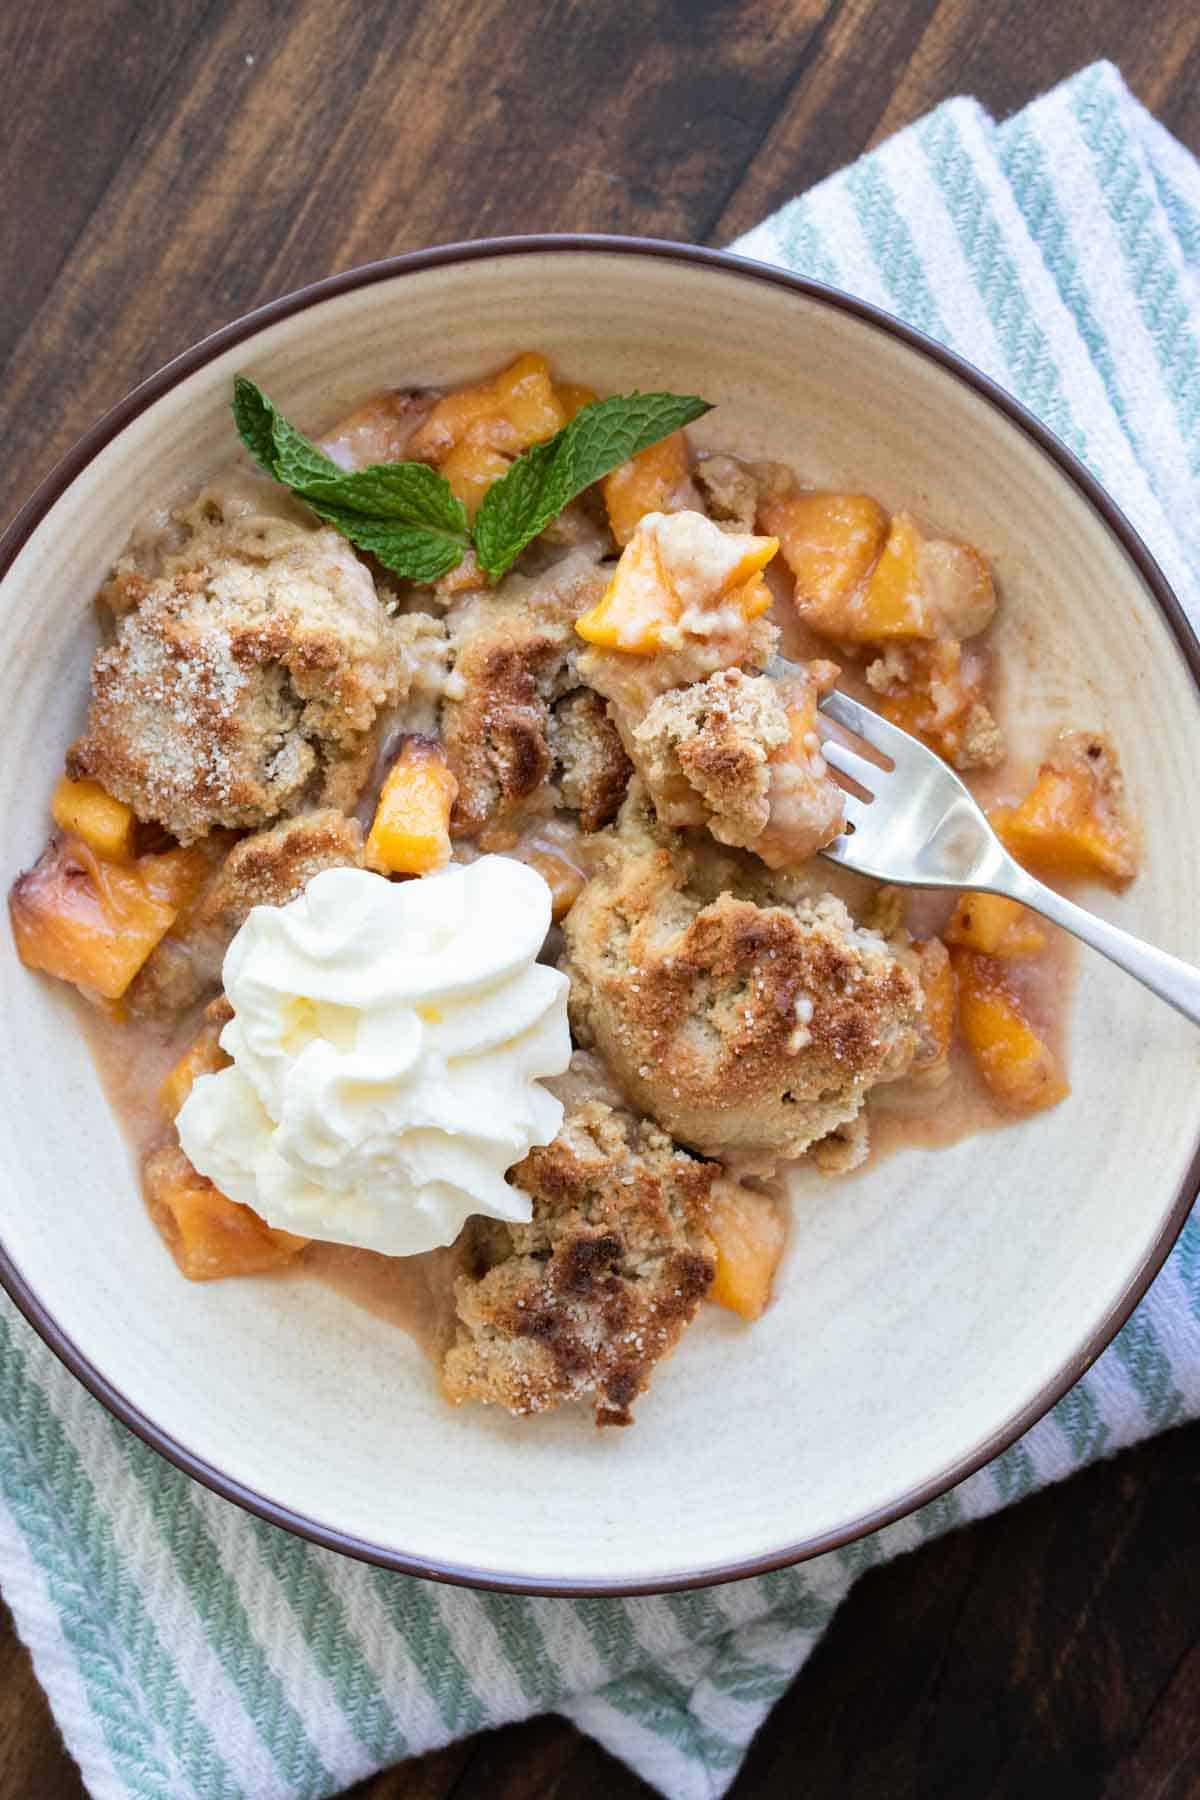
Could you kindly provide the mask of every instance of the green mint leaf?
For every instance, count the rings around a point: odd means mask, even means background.
[[[319,500],[337,508],[375,519],[394,519],[416,527],[447,533],[465,545],[468,536],[466,511],[443,477],[428,465],[414,461],[391,464],[371,465],[358,470],[306,481],[303,489],[306,500]]]
[[[234,379],[234,392],[232,407],[236,427],[243,443],[266,473],[277,479],[273,431],[274,407],[254,382],[245,376],[237,375]]]
[[[360,513],[339,508],[303,494],[299,498],[358,548],[374,556],[393,573],[415,582],[431,583],[458,566],[465,552],[467,540],[406,523],[394,518],[370,518]]]
[[[358,547],[374,555],[395,574],[421,583],[436,580],[459,564],[469,543],[466,512],[442,476],[426,464],[411,462],[374,465],[355,471],[345,471],[293,426],[254,382],[240,375],[234,382],[233,414],[240,437],[261,467]]]
[[[294,490],[301,490],[310,480],[336,477],[342,474],[337,464],[292,425],[256,384],[243,375],[235,378],[233,407],[235,422],[244,443],[267,473]]]
[[[569,457],[561,455],[563,432],[527,451],[488,489],[476,517],[473,533],[479,565],[493,583],[503,575],[525,546],[559,514],[573,496],[570,480]]]
[[[636,393],[599,400],[584,408],[555,436],[531,448],[488,490],[475,521],[474,537],[479,563],[492,582],[505,573],[520,553],[578,494],[637,453],[703,415],[711,406],[697,397],[664,393]]]

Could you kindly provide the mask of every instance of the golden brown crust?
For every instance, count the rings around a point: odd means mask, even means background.
[[[858,1113],[869,1086],[903,1072],[913,1056],[922,1001],[918,981],[880,937],[856,928],[842,903],[831,895],[775,902],[765,879],[758,900],[749,874],[741,894],[725,890],[708,900],[689,881],[686,857],[665,837],[658,841],[631,826],[639,796],[632,792],[604,864],[564,921],[573,1024],[579,1039],[605,1056],[634,1105],[652,1116],[678,1140],[708,1155],[762,1158],[763,1163],[794,1156]]]
[[[566,696],[554,709],[550,719],[549,740],[554,760],[554,774],[565,807],[578,812],[582,830],[591,833],[612,822],[626,794],[632,766],[602,698],[590,689],[581,688]]]
[[[572,1401],[591,1399],[598,1424],[628,1424],[632,1402],[647,1387],[654,1364],[674,1347],[714,1279],[713,1248],[706,1229],[708,1198],[716,1167],[679,1152],[665,1135],[647,1122],[638,1124],[599,1101],[586,1101],[570,1114],[551,1146],[533,1151],[509,1176],[533,1201],[532,1222],[481,1231],[477,1242],[478,1266],[455,1284],[460,1329],[443,1365],[444,1392],[455,1403],[473,1400],[500,1404],[517,1415],[541,1411]]]
[[[704,825],[720,843],[753,850],[771,868],[796,866],[835,838],[844,827],[844,797],[828,772],[815,729],[818,696],[831,686],[838,672],[833,663],[794,664],[787,678],[748,675],[738,668],[719,671],[703,682],[659,696],[630,738],[633,755],[663,823],[676,828]]]
[[[205,887],[194,910],[162,940],[133,981],[125,999],[132,1015],[144,1017],[183,1011],[218,985],[225,950],[255,904],[282,906],[299,895],[313,875],[327,868],[362,865],[362,833],[357,821],[332,808],[298,816],[236,842]]]
[[[362,867],[363,837],[358,821],[331,807],[297,816],[236,843],[204,894],[197,910],[197,923],[235,932],[256,905],[282,906],[299,896],[316,873],[334,867]]]
[[[746,676],[740,669],[719,671],[701,683],[660,695],[632,736],[637,762],[663,824],[675,827],[707,825],[719,842],[750,847],[765,829],[769,815],[770,755],[788,743],[790,730],[786,711],[770,678]]]
[[[155,820],[187,844],[218,825],[249,828],[333,794],[343,802],[369,763],[369,734],[379,708],[405,695],[411,676],[410,646],[420,632],[412,617],[393,625],[379,603],[369,572],[338,533],[289,516],[252,513],[252,502],[234,492],[224,510],[215,490],[176,519],[175,540],[158,553],[124,559],[106,594],[118,613],[115,640],[93,660],[93,699],[86,732],[68,755],[70,773],[95,778],[145,820]]]
[[[442,714],[442,731],[449,765],[460,786],[450,828],[456,835],[471,836],[515,812],[550,776],[554,758],[550,740],[550,706],[577,684],[573,672],[576,644],[574,621],[597,598],[604,579],[592,551],[573,551],[540,577],[509,576],[494,593],[470,595],[449,619],[453,664]]]

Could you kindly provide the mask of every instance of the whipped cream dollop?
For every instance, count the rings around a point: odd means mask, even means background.
[[[533,1146],[548,1144],[561,1125],[563,1108],[539,1080],[564,1071],[570,1058],[566,976],[536,961],[551,922],[551,892],[536,870],[506,857],[490,856],[401,884],[356,868],[317,873],[301,897],[282,907],[256,906],[230,945],[224,964],[224,987],[235,1014],[220,1035],[233,1066],[197,1080],[177,1119],[180,1143],[193,1164],[231,1198],[249,1205],[274,1228],[401,1256],[452,1242],[470,1214],[527,1222],[530,1200],[503,1177]]]

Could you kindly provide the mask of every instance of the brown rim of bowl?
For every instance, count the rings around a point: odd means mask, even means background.
[[[184,378],[259,330],[331,297],[403,274],[501,256],[552,253],[612,253],[662,258],[770,283],[861,319],[923,354],[992,404],[1044,451],[1099,515],[1139,573],[1163,615],[1200,694],[1200,645],[1162,571],[1127,519],[1079,459],[1014,398],[957,354],[873,305],[820,283],[731,253],[661,240],[582,234],[522,236],[445,245],[376,262],[317,281],[252,311],[210,335],[150,376],[97,422],[47,475],[0,538],[0,582],[37,526],[87,464],[139,414]],[[1122,1327],[1162,1266],[1184,1223],[1200,1185],[1200,1142],[1181,1187],[1151,1248],[1083,1347],[1036,1396],[968,1455],[890,1503],[828,1532],[749,1561],[640,1581],[520,1577],[407,1555],[343,1534],[252,1491],[192,1453],[139,1411],[94,1368],[43,1306],[0,1244],[0,1284],[57,1357],[116,1418],[184,1473],[260,1518],[333,1551],[407,1575],[487,1590],[554,1597],[617,1597],[695,1589],[765,1574],[843,1546],[900,1519],[943,1494],[1005,1450],[1047,1412],[1087,1370]]]

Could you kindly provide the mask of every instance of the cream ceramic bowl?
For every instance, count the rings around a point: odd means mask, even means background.
[[[443,1405],[426,1362],[405,1336],[313,1282],[183,1283],[142,1210],[129,1154],[60,992],[20,967],[2,933],[0,1274],[19,1305],[77,1375],[128,1424],[198,1479],[272,1520],[333,1547],[411,1572],[547,1593],[657,1590],[764,1570],[845,1541],[916,1507],[996,1453],[1062,1394],[1117,1329],[1167,1253],[1195,1187],[1200,1119],[1200,1036],[1133,983],[1085,952],[1072,1026],[1072,1098],[1050,1113],[937,1153],[904,1152],[843,1184],[797,1178],[794,1228],[775,1303],[753,1328],[709,1307],[639,1406],[633,1430],[598,1433],[583,1414],[526,1421]],[[846,298],[727,256],[641,242],[536,239],[431,252],[338,277],[259,311],[184,355],[105,419],[37,494],[1,546],[4,884],[39,853],[60,756],[83,718],[93,628],[90,598],[138,514],[193,485],[231,454],[231,376],[249,371],[296,420],[321,425],[384,384],[461,383],[537,346],[564,376],[615,392],[638,386],[700,392],[717,406],[695,431],[699,441],[791,462],[815,483],[845,482],[926,512],[991,558],[1003,597],[1000,646],[1018,711],[1039,746],[1051,724],[1106,725],[1117,737],[1146,839],[1146,871],[1125,899],[1092,896],[1098,909],[1192,960],[1200,960],[1200,843],[1193,802],[1200,747],[1196,646],[1149,557],[1081,468],[1007,399],[925,340]]]

